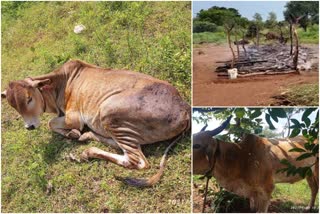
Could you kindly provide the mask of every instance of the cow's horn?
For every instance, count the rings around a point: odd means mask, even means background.
[[[218,135],[220,133],[227,127],[230,122],[230,121],[232,117],[233,116],[229,116],[226,121],[225,121],[217,128],[211,131],[208,131],[208,133],[212,136]]]

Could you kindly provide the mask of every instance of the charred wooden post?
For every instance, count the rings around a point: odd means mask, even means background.
[[[290,15],[290,19],[291,17],[293,35],[295,40],[295,50],[293,60],[293,67],[297,72],[298,70],[297,68],[298,64],[299,47],[299,41],[296,27],[299,22],[305,15],[295,18],[291,13]]]
[[[299,48],[299,43],[297,31],[295,25],[292,26],[293,30],[293,33],[295,41],[295,50],[293,60],[293,66],[296,71],[297,69],[298,62]]]
[[[292,55],[293,51],[293,44],[292,29],[292,22],[289,22],[289,26],[290,40],[290,55]]]

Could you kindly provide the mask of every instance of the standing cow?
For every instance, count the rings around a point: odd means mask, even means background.
[[[168,83],[144,74],[125,70],[107,70],[75,59],[66,63],[60,68],[46,75],[10,82],[8,88],[2,94],[2,98],[6,98],[8,102],[24,119],[26,129],[31,130],[36,128],[40,125],[39,116],[45,112],[58,115],[49,122],[49,127],[54,131],[66,137],[83,141],[90,139],[106,143],[123,151],[122,155],[110,153],[94,147],[89,148],[82,153],[82,158],[98,158],[107,160],[130,169],[144,169],[150,167],[141,149],[142,145],[163,141],[175,138],[166,151],[161,162],[159,172],[149,179],[124,179],[127,183],[138,186],[150,186],[156,183],[164,172],[165,158],[170,147],[179,139],[177,137],[190,128],[190,106],[184,102],[175,88]],[[91,131],[82,133],[84,127],[88,127]]]
[[[308,141],[301,136],[289,139],[270,139],[264,138],[251,134],[244,135],[242,142],[238,143],[225,142],[212,137],[218,134],[226,127],[230,120],[230,118],[218,128],[211,131],[207,131],[203,130],[193,135],[193,174],[205,174],[214,176],[220,185],[227,190],[239,195],[250,199],[250,207],[252,211],[263,212],[267,212],[270,203],[271,195],[276,183],[293,183],[302,179],[299,175],[291,176],[286,176],[286,173],[277,173],[278,170],[286,167],[279,162],[285,158],[297,167],[304,167],[314,164],[312,167],[312,176],[306,177],[308,183],[311,190],[311,199],[308,208],[311,210],[314,205],[319,186],[318,161],[318,157],[312,157],[296,162],[296,158],[300,156],[301,152],[288,152],[293,148],[304,148],[304,144]]]

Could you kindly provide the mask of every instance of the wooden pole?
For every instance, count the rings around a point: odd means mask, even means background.
[[[296,71],[297,71],[298,60],[299,50],[299,43],[297,31],[295,25],[292,25],[292,28],[295,41],[295,50],[293,60],[293,66]]]
[[[292,53],[293,51],[293,45],[292,30],[292,21],[291,23],[290,21],[289,26],[290,30],[289,28],[290,34],[290,55],[294,54]]]
[[[231,28],[227,28],[227,39],[229,46],[230,49],[232,53],[233,59],[232,57],[231,68],[234,68],[235,59],[235,55],[234,51],[232,47],[230,36],[232,28],[231,26]]]

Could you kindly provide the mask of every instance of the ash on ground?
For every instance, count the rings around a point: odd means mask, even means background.
[[[257,47],[253,45],[246,48],[246,54],[241,46],[238,47],[243,50],[241,50],[239,60],[236,56],[236,61],[234,67],[238,69],[238,75],[249,76],[257,74],[278,74],[296,72],[294,69],[293,63],[294,52],[295,48],[293,46],[293,54],[290,56],[290,46],[286,45],[277,45],[274,44],[270,45],[265,45]],[[306,47],[299,47],[298,63],[297,67],[298,71],[303,71],[318,70],[318,55],[313,49]],[[231,60],[223,62],[219,62],[224,64],[216,69],[219,76],[228,76],[227,70],[231,68]]]

